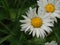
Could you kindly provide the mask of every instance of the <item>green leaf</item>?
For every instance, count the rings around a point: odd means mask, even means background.
[[[32,40],[28,40],[28,44],[33,45],[43,45],[46,40],[47,39],[37,38],[33,38]]]
[[[4,26],[7,31],[8,31],[13,35],[15,35],[15,33],[10,30],[5,24],[0,21],[0,23]]]
[[[11,42],[11,45],[21,45],[21,41],[20,43],[18,39],[16,36],[12,36],[7,40]]]
[[[56,39],[59,44],[60,45],[60,34],[59,33],[54,31],[54,33],[56,37]]]
[[[0,29],[0,32],[6,33],[7,35],[8,32],[6,30]]]
[[[3,9],[6,17],[10,17],[10,10],[8,9],[10,9],[8,4],[7,1],[8,0],[1,0],[2,6]]]
[[[1,2],[3,6],[4,9],[8,11],[9,11],[9,6],[7,2],[7,0],[1,0]]]
[[[10,37],[13,35],[9,35],[3,38],[0,38],[0,45],[2,43]]]
[[[10,17],[12,21],[15,21],[16,17],[16,10],[14,9],[10,9]]]

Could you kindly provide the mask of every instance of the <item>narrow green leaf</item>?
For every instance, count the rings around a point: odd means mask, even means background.
[[[7,2],[7,0],[1,0],[3,7],[5,10],[9,10],[9,6]]]
[[[13,35],[9,35],[3,38],[0,38],[0,45],[2,43],[10,37]]]
[[[59,36],[56,32],[54,33],[57,39],[57,41],[59,44],[60,45],[60,37]]]
[[[7,0],[1,0],[2,6],[4,9],[7,16],[10,17],[10,10],[9,6],[7,2]]]
[[[14,2],[14,6],[16,4],[17,0],[15,0]]]
[[[0,32],[7,33],[9,33],[5,30],[0,29]]]
[[[0,21],[0,22],[6,29],[7,30],[12,34],[15,35],[15,33],[10,30],[5,24]]]
[[[16,15],[16,10],[14,9],[10,9],[10,17],[12,21],[15,21]]]

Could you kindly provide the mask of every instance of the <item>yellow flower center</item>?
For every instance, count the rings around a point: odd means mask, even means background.
[[[42,19],[38,17],[35,17],[31,19],[31,24],[34,28],[38,28],[41,27],[42,23]]]
[[[47,4],[45,8],[47,12],[51,12],[51,13],[55,11],[55,6],[52,4]]]

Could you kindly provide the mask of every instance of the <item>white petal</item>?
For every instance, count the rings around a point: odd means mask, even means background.
[[[47,0],[43,0],[44,7],[47,3],[49,2]]]
[[[35,29],[37,38],[39,37],[39,30],[37,28],[36,31]]]
[[[34,30],[32,34],[33,38],[35,35],[36,31]]]
[[[29,33],[29,35],[33,32],[32,29]]]
[[[57,19],[55,18],[52,19],[57,23]]]
[[[52,13],[45,13],[43,17],[45,19],[50,19],[50,16],[48,16]]]
[[[31,14],[28,13],[30,12],[26,12],[27,16],[30,18],[31,18]]]
[[[45,32],[42,30],[44,29],[40,30],[40,37],[43,38],[45,37],[45,33],[44,35]]]
[[[36,17],[37,16],[36,12],[36,8],[33,8],[32,10],[31,6],[28,11],[27,13],[26,11],[27,16],[30,18]]]
[[[48,18],[45,19],[43,19],[43,21],[48,23],[54,21]]]
[[[40,1],[37,1],[39,7],[40,5],[42,8],[42,0],[38,0]]]
[[[45,24],[42,25],[51,26],[53,27],[54,26],[53,23],[42,22]]]
[[[46,33],[43,29],[42,31],[44,34],[45,36],[46,34]]]
[[[43,25],[41,28],[43,29],[48,33],[52,32],[52,29],[48,27]]]
[[[29,19],[27,16],[23,15],[22,16],[23,18],[28,19]]]
[[[34,30],[32,26],[30,28],[30,33],[29,34],[33,33]]]
[[[26,30],[22,28],[20,31],[24,31]]]
[[[33,17],[34,13],[33,14],[33,9],[30,7],[28,11],[27,13],[26,11],[27,16],[31,19]]]
[[[41,30],[40,28],[39,33],[40,31],[39,36],[42,38],[43,37],[41,33],[42,28]]]
[[[33,14],[33,10],[30,6],[29,11],[30,12],[28,13]]]
[[[60,0],[57,0],[56,4],[54,5],[56,6],[60,6]]]
[[[53,0],[48,0],[48,3],[53,3],[55,1]]]
[[[19,20],[19,22],[23,23],[27,21],[28,20]]]
[[[42,6],[42,7],[46,5],[47,4],[47,0],[39,0],[38,2],[37,0],[38,6]]]
[[[23,29],[28,27],[30,25],[28,24],[27,24],[24,26],[20,28],[24,28]],[[21,24],[21,26],[22,26],[22,25]]]
[[[38,15],[39,17],[43,17],[45,14],[45,9],[43,7],[43,9],[39,7],[38,10]]]
[[[55,5],[57,1],[58,0],[48,0],[48,3],[51,3]]]
[[[57,41],[53,41],[49,44],[52,45],[59,45],[55,42]]]
[[[51,23],[54,24],[54,20],[57,24],[57,22],[56,16],[53,15],[55,14],[51,14],[50,17]]]
[[[48,42],[46,43],[45,44],[45,45],[49,45],[49,42]]]
[[[37,16],[36,9],[35,7],[33,10],[34,16]]]
[[[58,18],[60,18],[60,15],[56,13],[54,13],[54,16]]]
[[[27,19],[28,20],[20,20],[21,23],[27,23],[31,21]]]
[[[59,14],[60,12],[60,10],[54,10],[56,11],[54,12]]]
[[[24,25],[22,23],[21,31],[25,31],[29,25],[22,26]]]
[[[28,26],[25,31],[25,32],[29,30],[30,28],[30,26]]]
[[[32,18],[34,15],[33,9],[30,7],[30,9],[29,13]]]
[[[50,43],[48,42],[44,44],[46,45],[59,45],[55,42],[57,41],[52,41]]]

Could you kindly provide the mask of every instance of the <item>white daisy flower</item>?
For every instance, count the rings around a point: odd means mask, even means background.
[[[36,34],[37,38],[39,37],[44,38],[46,35],[46,31],[48,34],[53,31],[52,30],[49,26],[51,26],[52,28],[53,24],[51,22],[50,18],[46,16],[49,16],[47,14],[43,16],[41,14],[37,15],[36,12],[36,8],[32,9],[31,6],[26,14],[27,14],[27,16],[23,15],[24,20],[20,20],[21,23],[24,23],[22,24],[21,25],[21,29],[22,27],[21,31],[26,31],[24,32],[29,31],[29,34],[33,33],[32,34],[33,38]]]
[[[58,18],[60,18],[60,13],[59,15],[60,11],[60,0],[40,0],[38,1],[37,1],[39,8],[38,7],[38,12],[39,12],[43,11],[41,12],[45,11],[43,12],[48,14],[49,14],[49,15],[53,21],[57,22],[56,16]]]
[[[58,45],[56,41],[51,41],[50,43],[48,42],[44,44],[46,45]]]

